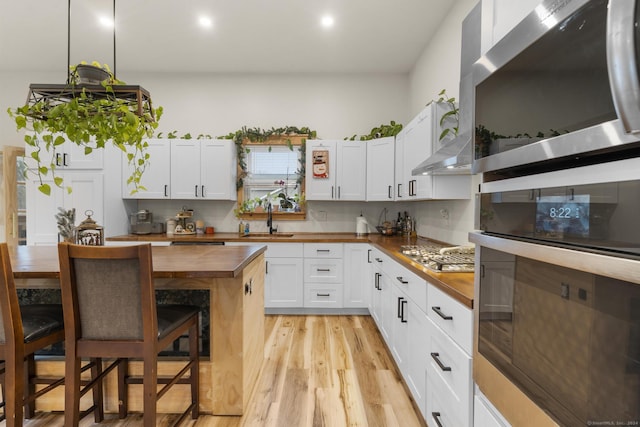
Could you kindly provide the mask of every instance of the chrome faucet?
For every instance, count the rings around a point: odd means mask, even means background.
[[[274,234],[272,233],[277,232],[277,227],[273,227],[272,207],[272,203],[268,201],[267,208],[267,225],[269,232],[269,234]]]

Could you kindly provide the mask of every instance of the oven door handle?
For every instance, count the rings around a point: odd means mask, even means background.
[[[636,134],[640,133],[640,84],[636,62],[635,41],[634,35],[635,31],[635,14],[636,0],[613,0],[609,2],[607,21],[607,63],[613,101],[617,114],[623,125],[625,132]]]

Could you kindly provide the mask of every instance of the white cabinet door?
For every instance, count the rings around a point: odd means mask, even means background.
[[[367,308],[370,304],[372,288],[370,285],[370,279],[372,276],[372,265],[371,254],[372,250],[368,244],[354,243],[346,243],[344,246],[344,297],[343,306],[346,308]]]
[[[404,166],[404,150],[406,135],[409,130],[410,123],[402,129],[395,137],[395,151],[394,149],[395,157],[395,201],[402,201],[408,199],[408,186],[407,188]]]
[[[337,167],[336,182],[337,192],[336,199],[346,201],[362,201],[366,200],[366,173],[367,161],[366,142],[362,141],[343,141],[337,143]]]
[[[62,166],[66,169],[82,170],[85,169],[102,169],[104,166],[104,149],[97,149],[86,155],[84,147],[79,146],[72,142],[68,141],[63,145],[62,164],[57,166]]]
[[[51,179],[47,181],[51,186],[51,195],[45,195],[38,190],[40,183],[38,179],[34,177],[27,182],[27,245],[40,245],[45,244],[52,245],[58,243],[58,232],[55,216],[58,212],[58,206],[67,210],[76,208],[76,215],[75,224],[77,225],[86,218],[86,211],[93,211],[92,218],[100,225],[104,225],[104,180],[102,172],[65,172],[60,174],[64,181],[65,189],[54,186]],[[70,194],[66,191],[66,186],[73,188]]]
[[[432,154],[432,148],[436,130],[435,123],[435,104],[431,104],[420,112],[412,121],[410,126],[406,134],[404,144],[404,158],[405,184],[407,187],[407,197],[412,200],[425,199],[430,199],[432,196],[432,180],[430,175],[413,177],[411,171]]]
[[[367,192],[366,201],[394,201],[395,193],[395,137],[386,137],[384,138],[375,139],[367,141],[367,166],[366,164],[367,178],[366,186]]]
[[[128,184],[127,181],[134,169],[133,165],[129,164],[126,154],[122,155],[123,184],[122,197],[126,199],[166,199],[170,198],[171,168],[171,147],[170,140],[166,139],[150,139],[146,151],[150,156],[148,165],[147,165],[141,178],[140,186],[145,187],[134,194],[130,193],[136,188],[132,183]]]
[[[425,419],[426,419],[426,372],[429,361],[429,341],[427,335],[429,321],[425,312],[420,309],[411,299],[408,304],[408,313],[405,315],[408,321],[408,329],[409,349],[406,373],[406,382]]]
[[[391,348],[392,354],[403,376],[406,377],[406,373],[408,360],[409,346],[408,309],[409,300],[405,293],[400,290],[398,286],[393,285],[391,288],[391,299],[390,303],[392,310],[392,317]]]
[[[393,299],[392,291],[393,287],[392,281],[386,273],[385,275],[384,270],[379,277],[378,283],[381,303],[380,316],[380,330],[387,343],[390,343],[391,335],[393,332],[393,324],[396,319],[396,311],[397,307]]]
[[[298,308],[303,307],[304,303],[303,270],[303,258],[272,258],[268,257],[266,261],[265,290],[265,307],[287,307]]]
[[[200,193],[200,142],[197,140],[190,140],[178,139],[171,142],[171,199],[195,199]]]
[[[200,154],[201,187],[199,195],[202,198],[210,200],[237,200],[236,181],[236,171],[237,169],[235,151],[235,146],[231,140],[217,140],[205,140],[201,143]]]
[[[306,148],[306,200],[335,200],[336,194],[335,182],[337,167],[337,156],[336,141],[332,140],[313,140],[307,141]]]

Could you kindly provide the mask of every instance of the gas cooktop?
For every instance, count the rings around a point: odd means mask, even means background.
[[[463,246],[453,247],[445,247],[432,244],[424,245],[407,245],[401,246],[401,253],[409,258],[433,271],[440,272],[474,272],[474,247]]]

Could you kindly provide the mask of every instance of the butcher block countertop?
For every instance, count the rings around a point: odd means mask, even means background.
[[[416,240],[410,240],[406,237],[392,236],[387,237],[378,234],[360,235],[353,233],[291,233],[282,232],[271,235],[264,233],[250,233],[248,237],[237,233],[222,233],[195,235],[169,235],[163,234],[125,235],[106,238],[108,242],[127,241],[157,242],[202,243],[231,242],[262,243],[370,243],[406,267],[469,308],[473,308],[474,282],[474,275],[470,273],[440,273],[434,272],[404,256],[399,250],[402,245],[426,244],[435,241],[421,237]],[[217,247],[205,245],[201,246],[192,246],[200,250]],[[447,243],[436,241],[436,243],[447,246]]]
[[[266,245],[258,243],[250,246],[152,246],[153,273],[155,278],[233,278],[238,276],[253,260],[266,251]],[[59,278],[59,267],[57,246],[17,246],[11,250],[11,262],[15,279],[44,278]]]

